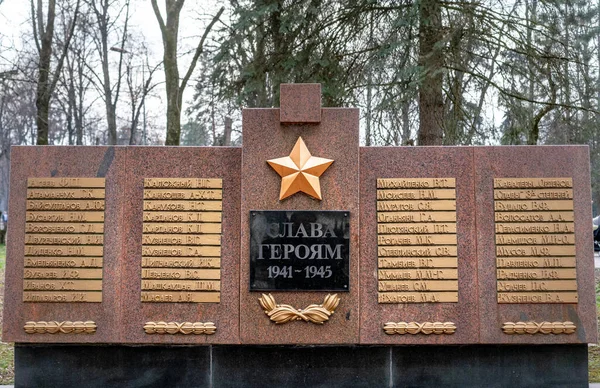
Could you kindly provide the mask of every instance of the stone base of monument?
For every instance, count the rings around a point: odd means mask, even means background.
[[[16,387],[62,387],[69,386],[92,387],[124,386],[133,387],[341,387],[588,387],[587,356],[587,345],[552,345],[522,346],[500,345],[436,346],[322,346],[310,347],[276,346],[202,346],[198,347],[43,345],[17,345],[15,351]]]

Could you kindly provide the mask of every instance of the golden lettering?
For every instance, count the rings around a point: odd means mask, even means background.
[[[417,224],[387,223],[379,223],[377,227],[378,234],[412,234],[410,235],[419,234],[442,234],[447,233],[451,234],[456,233],[456,223],[446,222],[448,223],[421,223]]]
[[[458,292],[401,292],[380,292],[378,295],[378,303],[429,303],[458,302]]]
[[[440,269],[434,268],[432,269],[419,269],[411,270],[389,269],[378,270],[378,277],[380,281],[387,280],[453,280],[458,279],[457,274],[457,269]]]
[[[89,188],[105,188],[105,178],[77,178],[63,177],[61,178],[28,178],[27,183],[27,187],[32,188],[32,187],[41,188],[82,188],[80,187]]]
[[[70,302],[74,303],[79,302],[102,302],[102,292],[94,291],[63,291],[65,292],[57,291],[25,291],[23,294],[23,302],[42,302],[46,303],[51,302]]]
[[[498,303],[577,303],[578,299],[577,292],[542,292],[544,293],[536,292],[512,292],[508,293],[502,292],[498,292],[497,299]]]
[[[379,178],[377,181],[377,189],[398,189],[443,188],[455,188],[455,178],[392,178],[388,179],[384,178]]]
[[[222,181],[218,179],[188,178],[145,178],[144,187],[142,253],[142,302],[193,303],[211,302],[216,303],[220,302],[220,262],[222,193]]]
[[[416,292],[439,291],[458,291],[458,280],[416,280],[414,281],[378,281],[378,291],[384,292],[388,292],[392,291],[397,292]]]
[[[220,291],[220,281],[206,280],[181,280],[177,281],[167,280],[162,281],[150,280],[142,280],[142,290],[157,291]]]
[[[455,178],[392,178],[377,180],[378,262],[379,291],[389,291],[379,295],[379,303],[410,303],[437,302],[442,301],[436,296],[435,291],[455,291],[459,288],[457,280],[438,280],[442,279],[456,279],[457,260],[456,213],[456,185]],[[403,293],[420,291],[418,296]],[[451,297],[450,302],[458,301]],[[390,291],[397,292],[393,296]]]
[[[103,246],[104,240],[105,178],[29,178],[26,205],[27,210],[26,214],[24,258],[24,302],[102,302]]]
[[[408,258],[390,257],[388,258],[378,258],[378,268],[383,269],[420,268],[457,268],[457,257],[436,257],[430,258],[428,257]]]
[[[141,296],[141,302],[159,302],[182,303],[220,303],[220,292],[158,292],[142,291]]]
[[[378,245],[382,246],[385,245],[456,245],[457,242],[455,234],[439,235],[435,235],[430,235],[378,235]]]
[[[572,188],[572,178],[494,178],[494,188],[515,189],[544,188]]]
[[[161,189],[179,189],[183,188],[194,189],[207,189],[214,188],[218,189],[222,188],[222,179],[191,178],[144,178],[144,188]]]

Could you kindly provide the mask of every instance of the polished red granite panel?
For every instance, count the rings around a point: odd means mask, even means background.
[[[127,185],[125,195],[127,201],[123,207],[124,221],[122,238],[119,242],[123,245],[122,280],[118,286],[122,294],[121,307],[124,313],[121,329],[123,333],[123,342],[130,343],[184,344],[189,343],[221,343],[234,344],[239,343],[239,308],[240,206],[240,181],[241,149],[226,147],[129,147],[127,151],[128,159],[126,175]],[[143,204],[144,178],[221,178],[223,187],[222,212],[220,303],[191,303],[141,302]],[[146,334],[143,329],[144,323],[149,322],[214,322],[217,328],[214,335],[181,335],[170,335]]]
[[[281,125],[279,109],[243,109],[244,145],[242,159],[240,304],[240,332],[241,342],[247,344],[341,344],[358,342],[359,305],[359,245],[358,241],[359,229],[358,195],[359,179],[359,134],[358,129],[359,109],[323,109],[320,125]],[[258,303],[261,292],[249,292],[249,244],[250,240],[249,219],[251,210],[345,210],[350,212],[351,221],[350,228],[350,292],[340,292],[341,302],[329,321],[322,325],[299,321],[278,325],[270,321]],[[333,163],[320,178],[323,200],[319,201],[300,193],[279,202],[281,178],[265,161],[289,155],[299,136],[303,138],[313,156],[334,159]],[[321,304],[327,292],[271,292],[278,303],[291,305],[298,309],[314,303]]]
[[[475,188],[477,227],[477,249],[479,280],[480,316],[480,339],[482,343],[533,344],[566,343],[592,343],[597,341],[597,328],[595,308],[594,266],[591,224],[591,204],[589,155],[587,146],[520,146],[518,147],[478,147],[474,149]],[[518,304],[497,304],[496,279],[496,250],[494,230],[494,178],[545,178],[571,177],[573,181],[573,198],[576,254],[576,269],[578,293],[578,303],[546,304],[522,303]],[[503,322],[532,321],[538,322],[571,321],[577,326],[576,332],[571,335],[506,335],[502,331]]]
[[[360,169],[361,173],[360,196],[360,237],[361,261],[360,270],[361,308],[360,343],[365,344],[465,344],[478,342],[479,320],[477,293],[477,266],[473,185],[473,148],[459,147],[361,147]],[[458,285],[458,303],[402,303],[396,304],[378,303],[378,283],[377,178],[456,178],[456,218]],[[450,335],[420,334],[389,335],[384,332],[383,325],[388,322],[453,322],[456,326],[456,332]]]
[[[313,124],[321,122],[321,84],[280,84],[280,121],[285,124],[302,123],[311,123]]]
[[[11,165],[8,236],[3,322],[3,342],[100,343],[120,342],[122,331],[119,325],[121,318],[120,299],[122,295],[122,288],[114,286],[121,283],[120,262],[122,252],[121,235],[123,192],[125,185],[125,149],[117,147],[102,147],[14,146],[11,152]],[[103,280],[102,303],[73,303],[23,302],[23,281],[27,187],[27,179],[34,177],[105,177],[105,207]],[[26,321],[89,321],[96,322],[97,328],[96,334],[26,334],[23,328]]]

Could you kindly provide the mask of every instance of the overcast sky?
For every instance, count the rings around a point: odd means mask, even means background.
[[[14,58],[22,48],[22,34],[31,32],[30,9],[30,0],[4,0],[0,5],[0,72],[12,70]],[[204,30],[204,25],[206,25],[217,11],[222,2],[214,0],[187,0],[181,13],[179,54],[193,50]],[[162,58],[162,41],[159,27],[149,0],[132,0],[130,12],[130,30],[143,34],[149,47],[154,63],[158,63]],[[161,86],[155,93],[163,99],[149,99],[147,105],[148,109],[159,116],[163,116],[159,123],[162,127],[166,124],[164,119],[165,103],[164,90]],[[185,90],[183,112],[193,96],[194,82],[191,82]],[[180,60],[180,73],[184,75],[192,55],[185,55]],[[165,77],[161,69],[154,78],[162,81]],[[159,6],[164,7],[164,0],[158,0]],[[182,124],[187,121],[184,114],[182,116]],[[110,45],[118,45],[118,41],[108,43]]]

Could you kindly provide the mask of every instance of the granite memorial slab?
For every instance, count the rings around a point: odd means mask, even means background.
[[[282,86],[282,109],[244,109],[242,114],[244,139],[242,159],[240,294],[240,337],[243,344],[338,344],[359,343],[359,281],[358,277],[360,261],[358,242],[359,218],[358,206],[359,166],[358,110],[342,108],[319,108],[320,116],[317,121],[313,101],[320,101],[320,88],[310,87],[296,91],[297,85]],[[284,287],[258,287],[266,291],[254,291],[251,276],[251,263],[252,211],[305,212],[315,217],[321,212],[332,211],[347,213],[349,257],[341,259],[331,258],[317,260],[318,254],[299,252],[301,256],[314,263],[300,268],[292,267],[294,278],[300,277],[296,284],[306,282],[298,292]],[[331,261],[348,262],[348,287],[341,290],[335,285],[326,292],[312,279],[328,275],[327,269]],[[290,260],[283,259],[284,255],[277,246],[275,256],[263,260],[272,262],[268,267],[278,266],[279,275]],[[291,249],[318,249],[315,240],[308,245],[296,241]],[[311,119],[283,119],[287,117],[305,117],[299,113],[309,110]],[[295,93],[294,105],[285,101]],[[286,112],[293,107],[294,112]]]
[[[480,313],[480,337],[482,343],[538,344],[563,343],[593,343],[597,341],[597,329],[595,309],[594,267],[591,225],[591,194],[588,146],[523,146],[519,147],[475,147],[474,154]]]
[[[447,147],[361,147],[360,219],[361,289],[361,344],[462,344],[478,342],[479,320],[477,290],[477,259],[475,235],[475,200],[473,192],[473,152],[471,148]]]
[[[118,329],[121,318],[121,289],[114,286],[122,283],[120,268],[122,247],[118,242],[121,234],[123,193],[121,188],[125,186],[125,150],[113,147],[13,147],[11,154],[11,174],[9,206],[10,222],[8,233],[3,340],[7,342],[100,343],[120,342],[122,332]]]
[[[239,265],[240,175],[241,153],[239,148],[209,147],[129,147],[128,152],[125,196],[129,201],[123,206],[124,218],[123,229],[127,238],[123,240],[125,254],[122,262],[121,307],[124,312],[123,329],[123,343],[239,343]]]

